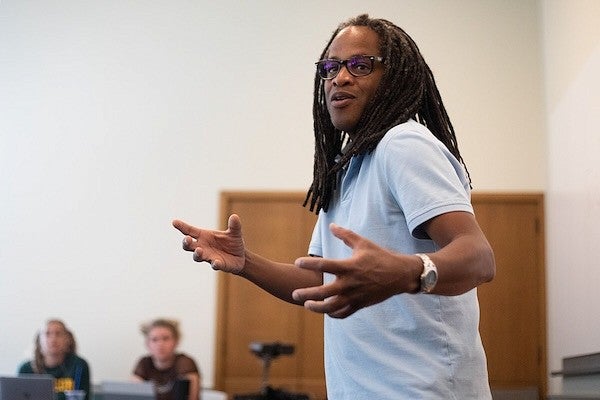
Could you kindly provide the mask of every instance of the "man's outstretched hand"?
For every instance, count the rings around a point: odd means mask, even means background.
[[[226,231],[209,230],[195,227],[180,220],[174,220],[172,223],[175,228],[185,235],[183,239],[183,249],[192,252],[194,261],[210,263],[213,269],[238,274],[243,270],[245,262],[245,248],[241,228],[241,222],[238,215],[232,214],[228,220],[228,227]]]

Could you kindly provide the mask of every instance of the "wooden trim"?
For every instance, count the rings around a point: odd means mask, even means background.
[[[300,199],[299,205],[301,206],[306,195],[306,191],[223,191],[221,194],[221,212],[223,215],[224,207],[222,206],[229,204],[233,198],[234,199],[254,200],[258,199],[270,201],[291,200]]]
[[[480,192],[474,191],[471,195],[472,201],[495,203],[511,202],[516,203],[534,203],[539,205],[543,205],[544,194],[541,192]]]

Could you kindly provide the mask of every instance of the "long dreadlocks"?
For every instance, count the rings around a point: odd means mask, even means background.
[[[342,154],[342,146],[346,138],[346,133],[333,127],[326,103],[324,81],[315,73],[313,109],[315,144],[313,180],[303,204],[305,207],[310,201],[310,210],[317,212],[321,209],[327,211],[332,197],[337,185],[337,177],[340,170],[347,165],[353,156],[372,152],[389,129],[413,118],[428,128],[467,169],[460,154],[454,130],[444,106],[432,73],[422,56],[416,44],[404,30],[384,19],[373,19],[364,13],[339,25],[332,35],[319,59],[326,58],[331,43],[342,29],[351,26],[362,26],[369,27],[378,34],[380,47],[385,69],[381,82],[372,101],[367,106],[357,125],[346,150]]]

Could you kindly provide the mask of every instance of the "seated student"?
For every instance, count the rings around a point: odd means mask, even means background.
[[[162,319],[157,319],[143,326],[141,330],[145,337],[146,346],[150,354],[140,359],[133,372],[133,380],[153,381],[157,395],[157,400],[198,400],[200,389],[200,373],[194,360],[185,354],[176,352],[180,337],[177,321]],[[188,396],[183,398],[181,396],[182,381],[189,381]]]
[[[65,400],[64,390],[84,390],[86,394],[85,400],[90,400],[90,373],[88,363],[76,354],[76,343],[72,333],[60,319],[49,319],[35,337],[35,347],[33,359],[22,364],[18,370],[18,374],[49,374],[55,378],[55,389],[57,400]]]

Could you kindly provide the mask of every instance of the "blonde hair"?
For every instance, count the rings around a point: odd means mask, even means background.
[[[150,332],[153,328],[160,327],[166,328],[170,330],[174,337],[176,341],[180,341],[179,340],[181,336],[179,329],[179,322],[175,320],[163,318],[159,318],[151,321],[147,323],[141,325],[141,333],[147,338]]]

